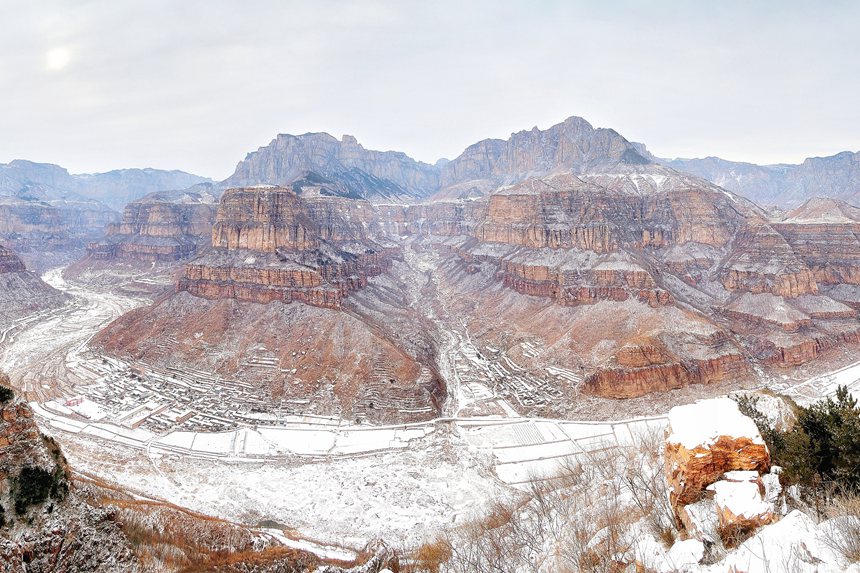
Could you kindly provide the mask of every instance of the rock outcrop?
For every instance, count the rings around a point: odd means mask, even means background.
[[[124,210],[122,222],[108,225],[105,239],[88,243],[87,252],[93,258],[99,260],[110,260],[115,258],[150,261],[176,261],[193,256],[201,249],[209,245],[217,207],[217,200],[210,186],[200,186],[195,190],[176,192],[157,192],[127,205]]]
[[[794,297],[806,294],[817,294],[818,288],[813,274],[780,233],[770,225],[754,223],[740,233],[734,242],[731,256],[723,266],[721,276],[723,285],[727,290],[755,293],[772,293],[779,296]]]
[[[715,351],[716,357],[696,360],[688,360],[674,354],[663,358],[664,363],[635,366],[626,365],[625,360],[629,346],[625,346],[616,358],[617,365],[599,369],[587,378],[585,384],[589,392],[600,396],[619,399],[636,397],[655,392],[662,392],[681,388],[694,384],[708,384],[740,378],[749,373],[749,366],[744,357],[731,347],[722,353]]]
[[[439,175],[436,167],[413,160],[403,153],[367,150],[352,136],[345,135],[339,140],[326,133],[310,133],[299,136],[280,134],[267,146],[249,154],[237,167],[233,175],[223,182],[224,187],[243,187],[262,184],[283,186],[304,178],[309,171],[323,178],[339,181],[349,189],[352,195],[370,200],[408,200],[427,195],[438,189]]]
[[[770,457],[767,447],[753,421],[740,413],[737,404],[729,398],[719,398],[676,407],[670,411],[665,450],[665,467],[672,505],[677,508],[699,501],[707,488],[727,472],[738,470],[754,470],[760,474],[770,470]]]
[[[212,232],[212,253],[187,265],[177,289],[208,298],[232,298],[254,302],[297,301],[316,306],[339,309],[342,300],[350,292],[364,287],[369,277],[380,274],[389,264],[394,251],[368,239],[368,227],[373,221],[373,207],[367,202],[336,198],[301,198],[291,189],[258,187],[226,190],[220,204]]]

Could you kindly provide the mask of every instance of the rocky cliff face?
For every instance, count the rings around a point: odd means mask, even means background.
[[[378,275],[389,265],[393,251],[369,240],[367,231],[376,214],[369,203],[336,198],[301,198],[289,188],[259,188],[229,189],[223,196],[212,231],[213,253],[188,265],[177,289],[208,298],[232,298],[257,302],[298,301],[317,306],[340,308],[342,298],[366,285],[368,277]]]
[[[813,197],[824,196],[847,201],[853,204],[860,204],[860,154],[846,151],[833,156],[809,158],[797,165],[782,164],[765,166],[727,161],[719,158],[659,160],[672,167],[703,177],[726,189],[733,191],[762,205],[774,205],[784,207],[794,207]]]
[[[188,264],[177,290],[213,301],[294,302],[335,310],[354,310],[346,300],[373,285],[372,277],[391,280],[388,270],[404,247],[419,250],[432,246],[440,255],[447,296],[470,301],[462,305],[477,322],[486,323],[481,311],[523,330],[533,327],[538,341],[554,348],[555,361],[580,365],[586,390],[604,397],[631,397],[693,384],[734,381],[749,375],[753,366],[784,367],[809,361],[827,350],[860,339],[854,308],[860,308],[858,210],[832,202],[811,203],[775,221],[753,203],[704,180],[662,165],[641,146],[633,144],[612,130],[596,129],[578,117],[547,129],[519,132],[507,140],[487,140],[470,147],[457,159],[431,166],[414,162],[404,155],[364,150],[353,138],[336,139],[325,134],[283,135],[242,161],[228,183],[280,183],[283,187],[244,187],[225,192],[212,229],[212,252]],[[563,311],[567,324],[596,328],[603,337],[583,335],[559,350],[559,334],[543,330],[520,311],[548,304]],[[628,317],[602,326],[591,307]],[[147,224],[135,228],[138,233],[162,232]],[[723,165],[715,160],[710,177]]]
[[[418,162],[399,152],[383,152],[364,149],[354,137],[345,135],[340,141],[325,133],[309,133],[297,136],[284,134],[279,135],[268,145],[248,155],[237,167],[233,175],[222,183],[227,187],[240,187],[260,184],[286,185],[304,177],[310,172],[325,178],[339,181],[349,189],[351,195],[371,200],[397,200],[412,199],[429,194],[438,187],[439,174],[434,166]]]
[[[211,231],[217,208],[217,200],[209,188],[198,191],[162,192],[151,194],[125,207],[122,222],[108,225],[105,238],[88,244],[88,254],[96,260],[109,260],[115,258],[152,261],[176,261],[192,256],[211,243]]]
[[[649,162],[637,152],[633,145],[612,129],[593,128],[586,120],[575,116],[545,130],[533,129],[512,134],[509,140],[487,139],[470,146],[458,157],[442,166],[441,187],[450,187],[467,182],[471,185],[481,186],[481,181],[491,181],[493,186],[517,182],[526,178],[562,170],[584,173],[607,168],[616,164],[640,164]]]

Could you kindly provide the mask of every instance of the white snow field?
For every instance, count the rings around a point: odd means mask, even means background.
[[[113,482],[141,495],[156,497],[201,512],[250,524],[275,522],[297,530],[323,553],[358,551],[368,540],[380,537],[400,545],[430,540],[438,530],[480,516],[493,501],[514,496],[531,480],[547,477],[576,461],[606,449],[635,445],[638,437],[666,431],[667,413],[657,411],[651,417],[594,422],[521,417],[500,381],[527,387],[537,383],[519,372],[517,365],[501,352],[495,362],[483,357],[464,331],[447,331],[440,364],[453,398],[444,418],[422,423],[387,426],[357,425],[337,418],[243,413],[230,406],[231,396],[249,392],[245,384],[221,380],[205,372],[156,369],[146,364],[130,364],[94,353],[86,344],[96,333],[116,317],[148,301],[65,281],[59,269],[47,272],[43,279],[74,297],[64,308],[24,319],[0,331],[0,368],[8,372],[17,388],[25,392],[44,430],[57,436],[77,471]],[[860,395],[860,362],[782,391],[804,401],[830,394],[842,383]],[[493,416],[461,416],[465,406],[477,401],[493,401],[498,407]],[[579,374],[559,368],[549,374],[575,381]],[[543,385],[535,396],[552,400],[551,385]],[[207,406],[223,391],[224,397],[217,413]],[[196,396],[190,405],[175,400],[178,393]],[[524,352],[539,353],[541,348],[527,347]]]

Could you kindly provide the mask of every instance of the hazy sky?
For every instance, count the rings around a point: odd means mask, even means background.
[[[860,148],[860,2],[642,1],[545,2],[533,1],[368,1],[182,0],[102,1],[0,0],[0,163],[19,158],[62,164],[73,172],[102,171],[122,167],[178,168],[220,179],[226,177],[246,153],[268,143],[278,133],[317,131],[354,134],[367,148],[401,150],[425,162],[457,155],[472,142],[537,126],[545,128],[571,115],[583,116],[596,126],[611,127],[664,157],[713,155],[755,162],[797,162],[806,157]]]

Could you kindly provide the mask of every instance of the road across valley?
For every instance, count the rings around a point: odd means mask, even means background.
[[[235,519],[246,519],[250,505],[258,512],[276,512],[281,506],[286,515],[262,514],[314,530],[318,514],[340,515],[344,530],[352,530],[355,520],[371,511],[367,531],[382,534],[466,518],[501,488],[511,491],[537,477],[549,476],[565,466],[608,448],[632,445],[642,436],[661,435],[667,421],[665,415],[608,421],[558,420],[518,416],[515,391],[520,387],[537,399],[552,398],[546,383],[531,377],[503,352],[476,348],[465,331],[447,331],[444,376],[457,378],[449,384],[457,404],[448,410],[449,416],[422,423],[388,426],[359,425],[331,417],[255,414],[234,405],[253,391],[246,384],[222,380],[206,372],[166,369],[99,355],[87,346],[93,336],[119,315],[148,302],[65,281],[58,269],[44,275],[49,284],[70,294],[73,299],[61,309],[29,317],[0,331],[0,364],[31,403],[43,428],[58,434],[76,462],[92,474],[187,507]],[[775,384],[773,388],[804,402],[833,393],[839,383],[860,391],[860,362],[799,384]],[[303,491],[314,465],[324,464],[331,479],[327,489]],[[362,494],[365,481],[346,486],[366,475],[389,475],[386,490]],[[465,416],[462,405],[479,402],[495,406],[493,416]],[[205,411],[207,400],[220,395],[235,408],[217,412]],[[579,374],[556,367],[550,374],[575,382]],[[129,468],[128,455],[143,460],[148,465]],[[197,485],[212,476],[214,481],[203,490]],[[447,452],[452,454],[440,466],[439,457]],[[239,489],[241,483],[254,483],[256,487]],[[269,491],[270,483],[281,484],[281,489]],[[379,488],[378,477],[365,482]],[[176,396],[184,396],[191,402],[181,404]],[[277,478],[265,477],[277,470]]]

